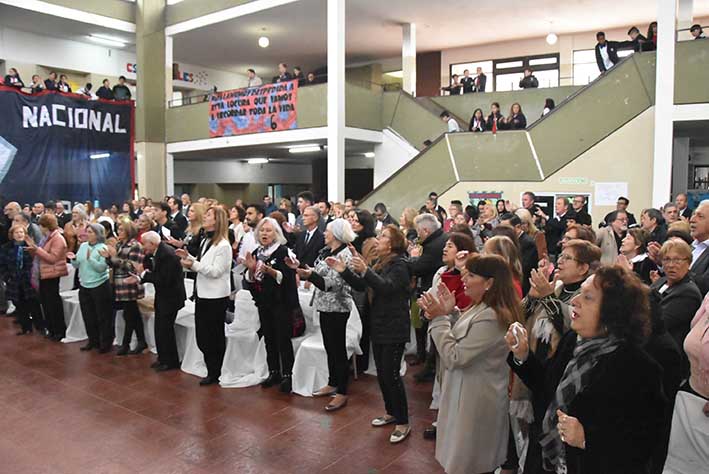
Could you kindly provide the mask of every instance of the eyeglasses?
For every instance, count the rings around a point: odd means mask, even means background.
[[[567,254],[563,254],[563,253],[558,256],[558,261],[566,260],[570,260],[575,261],[581,263],[579,260],[572,256]]]
[[[688,262],[691,260],[684,258],[665,258],[663,259],[662,260],[662,264],[665,266],[672,264],[673,265],[678,265],[684,262]]]

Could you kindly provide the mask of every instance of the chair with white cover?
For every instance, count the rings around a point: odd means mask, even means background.
[[[88,339],[80,307],[78,296],[78,290],[71,290],[59,293],[62,299],[66,328],[65,336],[61,342],[64,343],[71,343],[83,341]]]
[[[62,293],[72,290],[74,286],[74,282],[75,274],[76,270],[74,266],[70,264],[67,264],[68,275],[60,277],[59,286],[59,292]]]
[[[175,329],[178,351],[182,359],[181,370],[192,375],[202,378],[207,376],[207,370],[202,353],[197,346],[195,328],[195,320],[194,303],[187,301],[185,307],[179,311],[175,324]]]
[[[292,379],[293,392],[303,396],[312,396],[314,392],[327,384],[328,376],[327,355],[323,344],[322,333],[318,330],[303,341],[295,357]],[[347,358],[351,358],[354,354],[361,355],[359,344],[362,333],[362,325],[356,305],[352,304],[352,309],[346,325],[346,338]]]
[[[265,345],[259,338],[257,333],[260,327],[258,311],[253,301],[251,293],[247,290],[240,290],[236,293],[234,318],[233,322],[226,325],[225,330],[227,341],[227,346],[220,376],[220,386],[226,388],[239,388],[257,385],[268,377],[268,370]]]

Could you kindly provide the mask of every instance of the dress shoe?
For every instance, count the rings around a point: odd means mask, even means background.
[[[156,368],[155,367],[156,372],[162,372],[179,369],[180,367],[181,366],[177,365],[159,364]]]
[[[124,356],[128,354],[129,352],[129,347],[126,345],[120,345],[116,353],[116,356]]]
[[[281,376],[279,372],[277,371],[271,371],[269,374],[268,378],[261,383],[261,387],[268,388],[277,384],[281,382]]]
[[[30,334],[32,333],[32,329],[24,329],[16,333],[17,336],[21,336],[23,335]]]
[[[79,351],[89,351],[95,348],[95,347],[93,344],[89,343],[79,349],[81,350]]]
[[[381,416],[383,417],[378,417],[374,419],[371,421],[371,425],[375,427],[380,427],[395,423],[396,419],[394,417],[386,416]]]
[[[390,443],[395,444],[399,443],[405,440],[409,435],[411,431],[411,427],[407,426],[404,430],[395,429],[390,438]]]
[[[60,334],[56,334],[51,337],[51,340],[57,342],[61,342],[64,338],[65,336]]]
[[[199,385],[202,386],[206,386],[215,384],[219,383],[219,378],[217,377],[212,377],[208,376],[200,380]]]
[[[423,433],[423,438],[429,440],[435,440],[437,435],[437,429],[434,425],[430,427],[425,429]]]
[[[128,353],[131,355],[137,355],[142,354],[144,350],[148,348],[147,342],[143,341],[139,341],[138,344],[135,349],[132,350]]]
[[[331,396],[335,394],[336,393],[336,389],[335,389],[330,386],[326,386],[317,391],[313,393],[313,397],[320,397]]]
[[[339,410],[343,408],[347,405],[348,399],[346,396],[342,396],[344,397],[335,398],[327,405],[325,407],[325,411],[329,412],[333,412]]]
[[[105,347],[101,347],[98,352],[101,354],[104,354],[109,353],[112,351],[112,347],[111,346],[107,346]]]
[[[290,375],[289,375],[282,377],[279,388],[282,393],[290,394],[292,391],[292,379]]]
[[[159,360],[157,360],[151,364],[149,368],[156,369],[161,365],[162,365]]]

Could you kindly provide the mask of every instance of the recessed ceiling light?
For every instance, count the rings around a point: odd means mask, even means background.
[[[310,144],[308,145],[302,145],[294,146],[289,148],[289,152],[293,154],[302,153],[312,153],[321,151],[321,146],[314,144]]]
[[[126,46],[126,43],[122,39],[108,36],[90,34],[88,37],[91,41],[101,44],[109,46],[119,47],[121,48]]]
[[[269,38],[265,36],[261,36],[258,40],[258,44],[261,48],[265,48],[269,47],[270,43],[270,42]]]
[[[265,164],[269,162],[269,159],[267,158],[250,158],[252,159],[248,159],[247,162],[249,164]]]

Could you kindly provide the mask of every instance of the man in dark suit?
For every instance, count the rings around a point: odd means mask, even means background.
[[[305,208],[302,215],[304,228],[297,237],[295,245],[295,253],[302,267],[306,266],[313,267],[319,252],[324,246],[324,234],[318,229],[318,224],[320,220],[320,210],[316,205]]]
[[[179,258],[172,247],[161,241],[160,235],[153,231],[149,231],[142,235],[142,243],[146,256],[151,256],[146,262],[147,269],[143,270],[142,265],[135,265],[136,271],[140,274],[142,282],[154,284],[155,290],[155,297],[154,301],[155,313],[155,337],[158,354],[158,359],[151,367],[160,372],[169,370],[178,369],[180,365],[175,336],[174,325],[178,311],[185,305],[186,296],[182,269]]]
[[[579,224],[590,226],[592,225],[592,218],[588,213],[585,208],[586,204],[586,197],[581,195],[573,196],[572,203],[572,207],[576,214],[576,222]]]
[[[451,78],[451,82],[449,86],[440,88],[444,91],[448,91],[451,95],[460,95],[461,90],[461,86],[459,81],[459,77],[457,74],[453,74]]]
[[[523,295],[526,295],[530,289],[530,284],[529,280],[531,276],[532,269],[536,269],[539,261],[538,252],[534,238],[525,232],[522,227],[522,222],[519,216],[508,213],[500,217],[500,224],[504,225],[508,225],[514,229],[517,234],[519,243],[522,268],[522,285]]]
[[[678,213],[679,211],[679,216],[688,220],[692,217],[692,210],[688,206],[688,196],[684,193],[679,193],[675,198],[675,203],[677,207]]]
[[[463,88],[463,94],[472,93],[476,91],[474,89],[475,85],[475,79],[470,76],[470,72],[467,68],[464,72],[464,75],[460,82]]]
[[[477,67],[475,81],[475,92],[485,92],[486,86],[486,76],[483,72],[483,71],[481,67]]]
[[[632,213],[628,212],[629,199],[620,195],[617,200],[616,211],[621,211],[626,213],[628,222],[627,223],[628,227],[635,226],[637,223],[636,219]],[[615,211],[612,211],[605,216],[603,222],[599,223],[599,228],[604,227],[611,224],[613,216]]]
[[[279,71],[279,75],[277,76],[276,77],[274,82],[278,83],[292,80],[292,76],[290,72],[289,73],[287,64],[283,63],[279,63],[278,67]]]
[[[709,291],[709,201],[703,201],[694,212],[690,220],[691,235],[694,240],[692,254],[692,263],[690,269],[693,279],[704,297]]]
[[[560,252],[560,243],[566,231],[568,218],[570,217],[567,197],[557,197],[555,203],[555,214],[552,218],[548,219],[544,228],[547,245],[547,251],[553,261]],[[576,219],[575,212],[572,219]]]
[[[62,201],[56,201],[55,206],[55,215],[57,219],[58,224],[62,230],[66,224],[73,219],[72,218],[71,213],[66,212],[64,205]]]
[[[619,62],[619,58],[617,52],[622,45],[620,42],[614,41],[607,41],[604,32],[598,32],[596,36],[597,40],[597,44],[595,47],[595,54],[598,67],[601,73],[603,73],[612,68],[615,64]]]
[[[170,209],[170,219],[172,222],[172,232],[179,234],[181,237],[174,235],[171,236],[176,239],[180,239],[184,236],[189,224],[187,218],[182,213],[182,201],[175,196],[171,196],[167,202]]]
[[[188,217],[189,210],[191,206],[191,198],[189,194],[185,193],[181,195],[182,209],[181,211],[182,213],[185,217]]]
[[[655,50],[655,46],[652,41],[648,41],[646,37],[640,33],[637,27],[633,26],[629,30],[627,34],[630,38],[630,42],[625,42],[625,45],[632,46],[635,52],[650,51]]]

